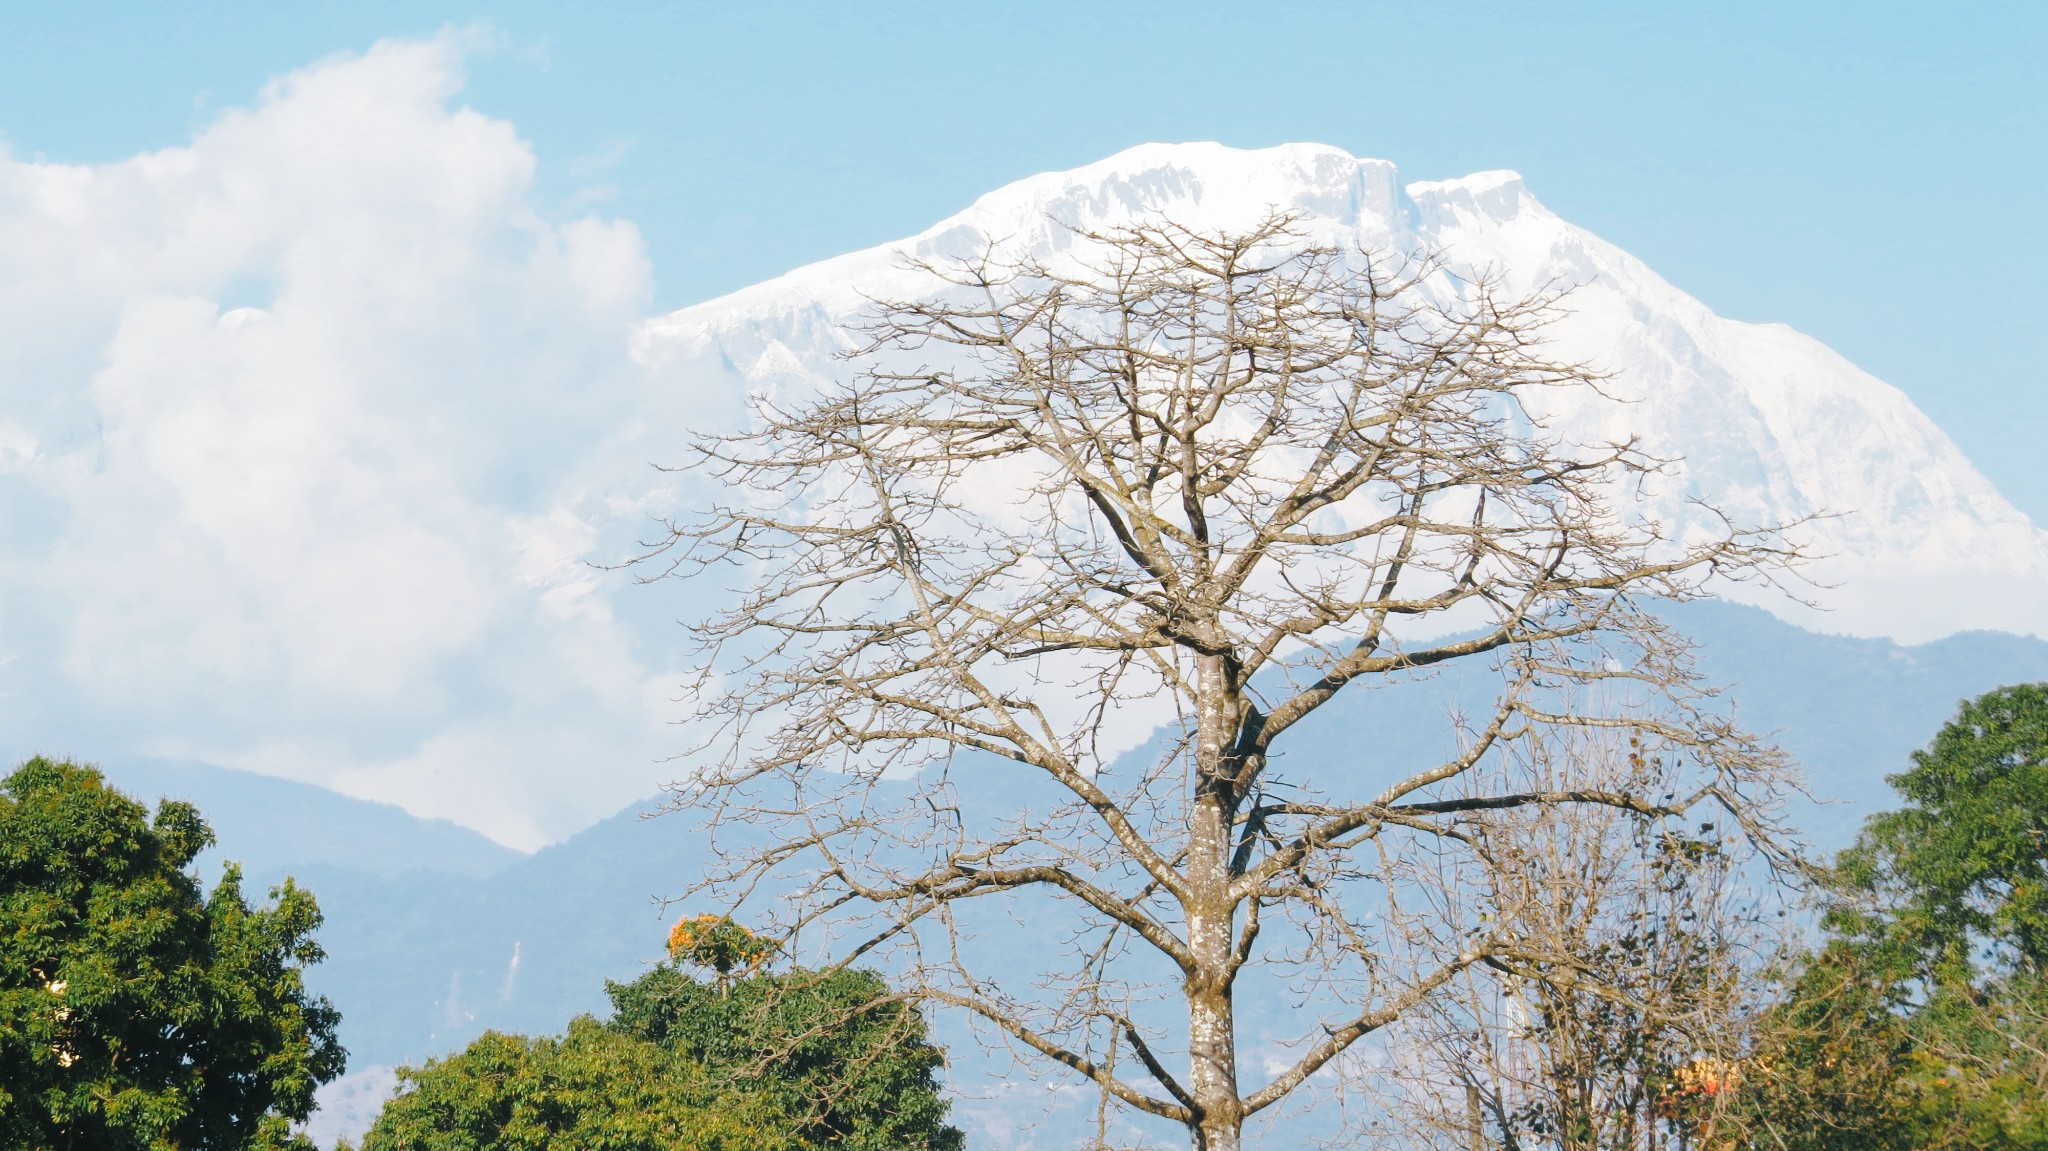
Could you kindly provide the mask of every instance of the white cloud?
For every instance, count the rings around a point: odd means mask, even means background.
[[[131,754],[181,754],[301,778],[466,823],[515,846],[538,846],[650,792],[663,776],[673,628],[618,618],[621,580],[593,572],[584,561],[624,546],[592,525],[607,506],[630,505],[655,442],[623,452],[610,437],[644,404],[646,381],[627,356],[627,332],[644,315],[650,279],[638,231],[616,220],[544,221],[528,202],[535,157],[509,124],[454,105],[463,78],[460,40],[380,43],[362,56],[336,57],[273,82],[252,107],[225,112],[189,144],[94,167],[0,157],[0,733],[5,749],[112,759]]]

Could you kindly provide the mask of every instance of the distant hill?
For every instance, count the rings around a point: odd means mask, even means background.
[[[2048,641],[2000,632],[1966,632],[1912,647],[1881,639],[1817,634],[1791,626],[1759,610],[1711,601],[1668,608],[1665,614],[1700,640],[1700,668],[1710,681],[1724,686],[1740,717],[1751,730],[1769,733],[1804,766],[1814,795],[1825,802],[1794,814],[1819,847],[1845,846],[1866,814],[1893,806],[1897,798],[1882,779],[1908,768],[1907,753],[1926,745],[1962,702],[2000,685],[2048,681]]]
[[[224,859],[242,863],[251,891],[314,866],[335,866],[386,878],[418,870],[470,877],[489,876],[526,856],[448,820],[422,820],[394,805],[356,799],[313,785],[189,761],[124,758],[99,764],[114,786],[153,805],[158,798],[177,798],[195,803],[215,830],[218,845],[199,858],[200,874],[210,882]]]

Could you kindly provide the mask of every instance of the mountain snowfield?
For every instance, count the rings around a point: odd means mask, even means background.
[[[1917,642],[1974,628],[2048,635],[2048,536],[2003,498],[1904,394],[1788,326],[1731,322],[1669,284],[1634,257],[1546,210],[1509,171],[1403,185],[1394,164],[1308,143],[1251,151],[1199,143],[1139,146],[1087,167],[1019,180],[908,240],[834,258],[644,324],[633,351],[659,386],[693,398],[698,415],[727,411],[741,393],[813,384],[849,370],[837,357],[852,343],[845,330],[881,299],[931,290],[904,258],[944,261],[994,250],[1056,261],[1076,244],[1074,230],[1110,228],[1155,213],[1201,229],[1245,229],[1275,211],[1293,214],[1311,239],[1393,253],[1439,252],[1460,276],[1489,275],[1514,294],[1562,284],[1572,288],[1552,335],[1557,352],[1611,374],[1607,398],[1583,392],[1536,413],[1554,434],[1588,445],[1632,437],[1672,466],[1640,507],[1678,535],[1715,530],[1700,500],[1751,526],[1820,515],[1795,536],[1814,556],[1796,600],[1776,589],[1742,584],[1721,590],[1812,629]]]

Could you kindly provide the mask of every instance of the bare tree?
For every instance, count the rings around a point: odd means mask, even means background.
[[[1777,760],[1708,708],[1683,644],[1641,602],[1699,596],[1708,577],[1766,578],[1790,556],[1776,531],[1737,530],[1677,541],[1616,503],[1660,465],[1630,443],[1569,445],[1532,418],[1534,394],[1599,386],[1587,367],[1549,358],[1541,334],[1558,292],[1508,299],[1491,283],[1456,280],[1432,259],[1396,259],[1308,242],[1284,216],[1244,233],[1209,233],[1159,220],[1075,238],[1058,266],[997,257],[930,266],[932,294],[879,304],[851,380],[814,395],[757,398],[753,430],[697,442],[695,468],[729,482],[735,502],[676,524],[643,560],[651,579],[731,565],[742,574],[735,607],[700,625],[705,765],[678,797],[708,814],[727,851],[713,882],[734,903],[772,881],[793,885],[780,927],[790,935],[830,922],[847,961],[886,943],[902,952],[915,996],[966,1011],[1134,1110],[1184,1124],[1196,1148],[1234,1151],[1247,1118],[1279,1103],[1349,1048],[1477,967],[1545,980],[1546,947],[1514,921],[1447,895],[1463,861],[1484,873],[1482,824],[1523,808],[1587,804],[1661,817],[1711,803],[1746,824]],[[1274,757],[1339,695],[1417,678],[1457,661],[1498,680],[1443,758],[1390,771],[1338,760],[1284,775]],[[1474,768],[1529,732],[1562,726],[1637,730],[1688,753],[1702,772],[1688,795],[1643,794],[1564,779],[1542,790],[1487,791]],[[1023,987],[976,978],[960,940],[963,910],[986,898],[1065,908],[1070,958]],[[1283,1071],[1244,1083],[1235,1002],[1252,975],[1288,981],[1310,1007]],[[961,793],[1028,778],[1057,799],[975,817]],[[1166,725],[1168,747],[1132,765],[1114,736],[1138,717]],[[1595,683],[1604,709],[1571,704]]]
[[[1762,973],[1782,955],[1780,890],[1756,884],[1755,857],[1740,834],[1729,835],[1709,821],[1673,821],[1610,806],[1558,805],[1525,808],[1478,831],[1493,875],[1481,895],[1551,953],[1523,978],[1467,971],[1431,1002],[1396,1025],[1390,1044],[1401,1056],[1365,1084],[1374,1129],[1398,1146],[1515,1151],[1637,1151],[1720,1145],[1726,1109],[1746,1071],[1751,1021],[1761,1004]],[[1503,786],[1544,789],[1573,776],[1594,778],[1614,791],[1664,793],[1687,774],[1636,735],[1624,741],[1611,732],[1579,732],[1559,741],[1529,740],[1505,761]]]

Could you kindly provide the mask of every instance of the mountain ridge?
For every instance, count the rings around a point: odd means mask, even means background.
[[[320,786],[198,761],[122,757],[99,765],[111,786],[149,805],[167,797],[195,803],[216,833],[216,844],[194,862],[200,876],[210,879],[224,861],[239,863],[257,891],[296,868],[340,865],[388,879],[411,872],[433,872],[480,879],[496,873],[528,856],[451,821],[414,816],[396,805],[361,799]]]
[[[731,397],[767,387],[817,386],[845,371],[838,359],[854,345],[844,329],[878,298],[912,296],[933,286],[905,260],[955,260],[985,251],[1064,259],[1079,232],[1157,215],[1197,228],[1243,229],[1273,211],[1293,212],[1306,239],[1383,251],[1439,251],[1462,280],[1495,277],[1510,292],[1573,285],[1552,337],[1568,354],[1609,372],[1621,405],[1586,395],[1540,408],[1537,419],[1583,443],[1635,438],[1671,462],[1669,478],[1652,483],[1644,508],[1683,538],[1720,528],[1698,499],[1752,524],[1810,520],[1799,530],[1818,559],[1809,570],[1824,615],[1770,591],[1732,586],[1726,593],[1806,626],[1915,641],[1975,628],[2048,635],[2048,535],[2010,505],[1905,394],[1786,324],[1748,324],[1720,317],[1622,249],[1550,212],[1515,173],[1497,169],[1452,180],[1400,182],[1395,165],[1319,144],[1245,150],[1205,144],[1142,145],[1081,168],[1026,178],[992,192],[912,237],[815,263],[723,297],[648,320],[634,336],[635,357],[657,377],[700,396]]]

